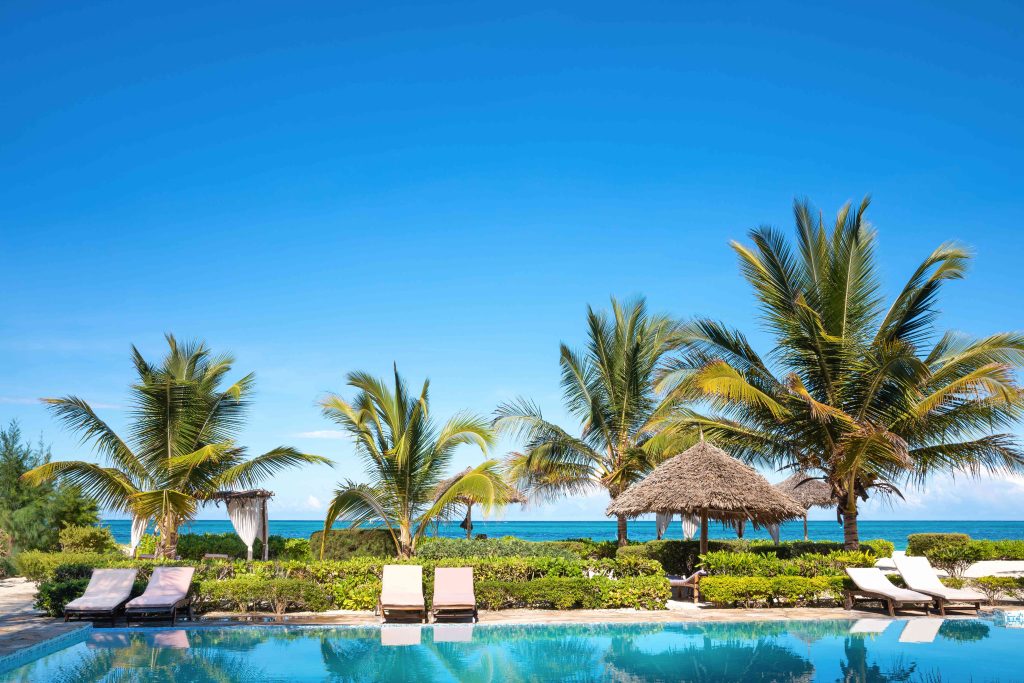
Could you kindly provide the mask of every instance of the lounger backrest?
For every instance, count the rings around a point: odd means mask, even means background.
[[[894,558],[894,563],[910,589],[944,592],[945,588],[926,557],[904,556]]]
[[[108,600],[115,603],[122,601],[130,595],[137,573],[137,569],[94,569],[85,593],[82,597],[91,600]]]
[[[184,598],[188,593],[195,570],[193,567],[156,567],[144,592],[144,596],[161,595],[179,595]]]
[[[897,587],[892,584],[878,568],[847,568],[846,571],[858,588],[868,591],[880,593],[889,593]]]
[[[384,565],[382,579],[382,602],[387,603],[387,595],[392,594],[417,594],[422,596],[422,565]]]
[[[443,568],[439,567],[435,569],[434,597],[454,595],[474,595],[473,572],[472,567]]]

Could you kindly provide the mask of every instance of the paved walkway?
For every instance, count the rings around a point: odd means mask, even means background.
[[[0,659],[24,648],[34,646],[66,633],[87,627],[81,623],[66,624],[61,621],[52,619],[37,611],[33,606],[36,589],[34,584],[20,577],[0,579]]]

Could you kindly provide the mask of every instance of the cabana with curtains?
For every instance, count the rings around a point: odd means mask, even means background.
[[[247,560],[253,560],[253,544],[258,537],[262,540],[262,559],[267,560],[269,556],[269,532],[267,508],[267,502],[275,494],[263,489],[254,489],[246,491],[220,491],[207,498],[217,503],[224,500],[229,518],[236,532],[247,547]]]

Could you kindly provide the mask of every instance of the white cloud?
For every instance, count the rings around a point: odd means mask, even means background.
[[[344,439],[348,436],[346,432],[339,430],[313,430],[315,431],[300,432],[293,435],[294,438],[315,439],[322,439],[339,440]]]
[[[21,397],[0,397],[0,404],[21,405],[30,405],[39,403],[39,399],[35,398]]]
[[[319,510],[323,508],[323,504],[321,502],[317,497],[311,495],[307,497],[306,502],[307,507],[312,510]]]

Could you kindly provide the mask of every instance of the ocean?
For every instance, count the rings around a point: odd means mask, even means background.
[[[1024,521],[861,521],[859,527],[861,539],[883,538],[893,542],[898,550],[905,549],[907,536],[916,533],[943,532],[961,532],[978,539],[1024,539]],[[474,521],[474,533],[491,537],[512,536],[531,541],[556,540],[587,537],[596,540],[615,540],[617,526],[613,520],[594,521]],[[271,534],[292,538],[305,537],[322,528],[322,523],[315,520],[271,520],[269,524]],[[842,541],[842,527],[833,521],[809,521],[809,536],[815,540]],[[226,520],[197,520],[182,528],[182,533],[221,533],[233,531],[230,521]],[[638,541],[653,540],[656,534],[654,521],[631,521],[629,525],[629,539]],[[108,526],[119,543],[128,543],[130,539],[130,520],[104,520],[103,525]],[[797,540],[803,537],[802,521],[784,523],[781,528],[781,540]],[[464,537],[464,532],[456,522],[439,524],[436,535],[447,537]],[[733,531],[712,522],[709,537],[721,539],[736,538]],[[682,539],[681,527],[677,519],[670,527],[665,538]],[[768,533],[748,528],[744,537],[754,539],[768,539]],[[340,523],[334,528],[345,528]]]

